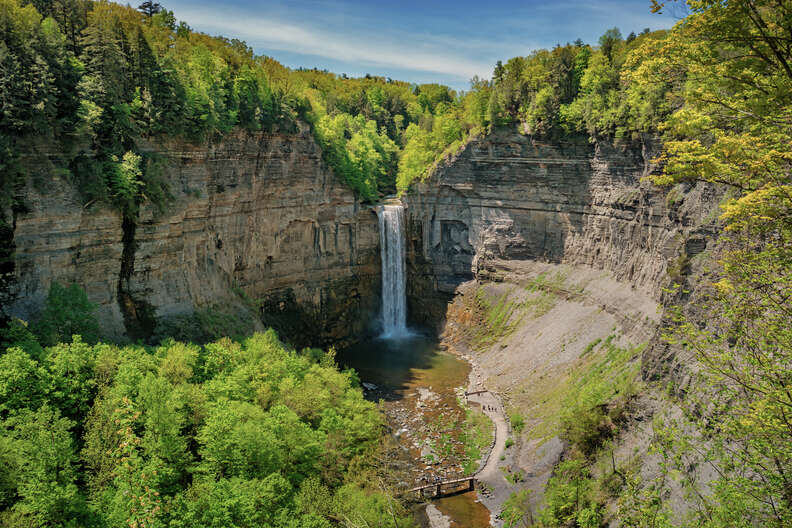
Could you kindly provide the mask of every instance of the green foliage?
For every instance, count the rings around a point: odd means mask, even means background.
[[[5,101],[0,131],[14,139],[41,133],[50,134],[50,140],[64,143],[64,152],[75,152],[66,165],[88,204],[98,200],[114,203],[133,219],[140,204],[149,201],[161,208],[169,193],[154,193],[147,163],[138,159],[146,138],[174,134],[196,142],[219,137],[237,127],[253,131],[297,132],[297,119],[309,120],[327,161],[342,181],[351,186],[364,200],[377,201],[380,192],[394,192],[401,150],[412,140],[403,170],[401,190],[424,173],[443,153],[456,147],[468,129],[480,124],[482,109],[473,112],[479,116],[470,126],[457,117],[465,112],[456,93],[440,84],[415,85],[371,76],[353,79],[315,70],[288,70],[269,57],[256,57],[244,42],[193,32],[166,9],[140,11],[109,2],[82,0],[57,0],[54,4],[38,1],[21,8],[21,0],[3,0],[4,51],[0,56],[5,74],[0,86],[0,100]],[[14,140],[2,143],[5,189],[25,175],[14,168],[17,151]],[[72,136],[90,139],[90,149],[72,149],[67,139]],[[413,129],[407,134],[413,124],[429,134],[420,138]]]
[[[362,114],[354,117],[348,114],[340,113],[333,116],[322,116],[315,125],[316,136],[323,150],[323,154],[338,176],[355,190],[364,199],[375,202],[379,197],[379,186],[386,186],[395,180],[397,146],[387,135],[384,130],[378,132],[375,120],[366,120]]]
[[[540,513],[541,525],[557,527],[570,526],[600,527],[603,523],[606,503],[621,494],[626,480],[625,472],[617,467],[612,451],[608,454],[608,443],[617,433],[629,413],[631,402],[637,392],[636,379],[640,367],[638,358],[643,347],[620,347],[614,344],[615,334],[603,340],[598,339],[587,345],[582,365],[571,373],[572,382],[566,390],[561,409],[561,436],[569,445],[566,457],[555,469],[546,489],[544,506]]]
[[[519,412],[515,410],[509,413],[509,418],[513,431],[519,436],[522,432],[525,426],[525,417]]]
[[[58,412],[45,405],[36,410],[22,409],[18,414],[0,423],[0,436],[7,460],[4,471],[13,476],[6,488],[6,497],[15,497],[4,511],[0,512],[0,518],[4,525],[13,526],[35,525],[40,526],[63,525],[80,525],[79,520],[86,512],[86,507],[77,485],[77,468],[74,441],[69,431],[73,424],[60,416]]]
[[[4,351],[0,358],[0,367],[4,373],[0,381],[0,418],[6,417],[27,408],[36,409],[44,402],[46,376],[36,361],[20,348],[14,347]]]
[[[664,503],[661,497],[666,487],[665,476],[661,476],[653,482],[643,484],[640,479],[635,477],[628,478],[626,487],[620,494],[618,500],[618,518],[627,526],[638,528],[672,528],[670,507]],[[736,524],[727,526],[739,526]]]
[[[678,107],[665,124],[664,172],[653,179],[660,185],[702,180],[732,187],[732,193],[722,208],[726,230],[718,276],[711,289],[702,287],[702,300],[693,314],[682,307],[672,312],[674,320],[666,338],[694,354],[699,363],[688,398],[680,403],[686,418],[670,425],[656,445],[672,468],[686,467],[703,457],[718,474],[705,490],[688,472],[679,473],[696,506],[689,524],[710,527],[735,526],[788,526],[792,521],[792,495],[788,484],[792,469],[792,437],[787,422],[791,405],[789,385],[792,317],[788,303],[792,290],[792,238],[789,146],[792,136],[788,120],[792,106],[792,65],[788,52],[779,44],[790,32],[789,6],[776,2],[722,2],[710,0],[690,2],[691,16],[672,30],[671,38],[645,64],[645,76],[676,76],[682,63],[686,72],[683,88],[684,106]],[[653,2],[655,11],[663,8],[663,2]]]
[[[58,342],[69,341],[73,335],[81,335],[88,343],[95,343],[99,338],[99,327],[94,315],[97,306],[90,302],[84,290],[78,284],[71,284],[66,287],[55,281],[50,288],[44,309],[34,328],[42,344],[46,346],[53,345]]]
[[[546,506],[540,511],[540,518],[543,525],[552,527],[575,526],[599,527],[599,506],[592,499],[592,489],[593,483],[590,477],[590,471],[586,464],[580,459],[571,459],[563,461],[557,465],[545,491],[545,500]]]
[[[591,352],[602,342],[602,338],[598,338],[587,344],[587,345],[581,355],[584,356],[588,355]]]
[[[475,346],[480,348],[488,346],[508,335],[517,328],[525,314],[522,303],[514,300],[510,291],[500,295],[495,302],[489,297],[484,287],[478,287],[475,298],[477,309],[482,313],[483,319],[482,327],[474,337],[473,341]]]
[[[226,338],[202,347],[169,340],[154,349],[87,344],[77,335],[72,343],[60,343],[45,349],[39,362],[17,346],[0,354],[0,463],[0,520],[4,525],[191,526],[202,525],[243,526],[259,525],[328,527],[335,519],[346,518],[379,526],[410,526],[409,516],[382,485],[372,486],[372,466],[383,431],[383,419],[375,405],[364,400],[353,373],[338,372],[331,355],[299,354],[284,347],[272,331],[235,342]]]
[[[620,134],[656,127],[670,108],[665,99],[674,87],[667,83],[636,82],[630,77],[650,52],[647,43],[663,34],[643,34],[626,44],[614,28],[602,36],[600,50],[579,42],[498,63],[491,81],[473,78],[470,91],[461,95],[440,84],[413,85],[371,76],[353,79],[317,70],[289,70],[269,57],[256,57],[244,42],[193,32],[166,9],[142,12],[110,2],[79,0],[36,1],[22,8],[20,0],[2,0],[3,27],[8,27],[0,60],[4,61],[0,98],[5,102],[0,132],[14,139],[1,147],[10,155],[3,156],[5,189],[25,175],[13,168],[17,157],[16,139],[42,133],[64,143],[64,152],[75,152],[65,165],[88,203],[101,200],[114,203],[133,219],[140,204],[149,201],[160,207],[168,200],[168,192],[153,192],[158,186],[144,157],[138,160],[145,138],[175,134],[197,142],[224,135],[233,129],[296,131],[299,118],[310,122],[327,162],[364,200],[375,201],[382,192],[405,191],[412,182],[424,180],[444,158],[459,150],[473,131],[520,122],[534,135],[553,137],[570,130]],[[76,136],[90,139],[90,148],[71,149],[68,138]]]
[[[613,436],[628,410],[630,402],[637,392],[637,387],[635,382],[640,366],[638,359],[643,346],[637,347],[619,347],[612,342],[615,336],[610,336],[603,342],[604,354],[598,354],[596,361],[582,372],[575,380],[573,387],[563,402],[561,411],[562,437],[570,443],[573,449],[586,457],[592,457],[607,439]],[[593,349],[598,343],[589,344]]]
[[[4,328],[0,328],[0,351],[16,347],[20,348],[30,356],[38,360],[43,355],[43,350],[37,338],[31,331],[27,322],[14,318]]]
[[[413,181],[422,181],[428,176],[434,163],[445,154],[455,152],[463,143],[465,133],[462,125],[457,117],[447,112],[426,120],[423,126],[413,123],[408,126],[404,134],[406,143],[399,162],[399,170],[396,185],[399,192],[405,192]]]
[[[120,161],[117,156],[112,156],[112,159],[107,170],[111,195],[114,201],[119,204],[122,210],[126,212],[133,212],[136,208],[136,201],[138,197],[139,191],[143,184],[141,180],[142,172],[140,165],[141,157],[131,152],[126,152]]]
[[[531,508],[529,501],[531,490],[525,489],[512,493],[504,503],[500,517],[503,521],[506,528],[510,528],[522,526],[529,526],[528,522],[533,523]]]
[[[483,450],[491,444],[493,432],[491,420],[483,413],[470,408],[465,408],[465,419],[461,427],[462,434],[460,438],[463,444],[464,451],[463,468],[463,472],[467,475],[473,474],[479,467],[479,463]]]
[[[96,367],[97,356],[104,351],[101,345],[92,346],[82,341],[80,335],[75,335],[72,343],[59,343],[46,349],[46,354],[39,363],[46,373],[46,384],[45,389],[49,403],[60,411],[63,416],[72,420],[76,423],[80,423],[89,412],[97,392]]]

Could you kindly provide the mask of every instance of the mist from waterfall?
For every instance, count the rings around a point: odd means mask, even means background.
[[[406,294],[404,208],[400,205],[382,205],[377,208],[379,222],[382,270],[382,296],[383,338],[398,338],[410,335],[406,326]]]

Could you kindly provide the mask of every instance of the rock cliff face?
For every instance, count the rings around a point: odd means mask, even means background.
[[[32,320],[40,309],[52,281],[79,282],[98,305],[103,328],[112,336],[144,337],[156,320],[192,312],[196,308],[245,296],[258,302],[264,324],[275,324],[298,344],[322,344],[339,341],[362,331],[379,307],[379,246],[376,213],[360,204],[349,189],[340,183],[321,160],[321,151],[306,129],[296,134],[230,134],[217,144],[197,146],[174,142],[147,145],[146,149],[161,153],[169,162],[164,176],[175,199],[162,212],[145,205],[137,222],[124,222],[116,210],[84,203],[74,188],[54,174],[46,156],[32,157],[29,167],[35,179],[46,175],[47,191],[26,188],[24,199],[29,211],[17,214],[13,231],[13,273],[5,288],[7,314]]]
[[[682,303],[702,282],[696,274],[707,267],[717,250],[717,220],[722,191],[707,185],[680,185],[668,191],[641,180],[655,169],[651,160],[656,157],[660,146],[649,140],[637,145],[569,140],[551,145],[510,130],[503,130],[470,141],[457,155],[441,166],[427,182],[415,186],[404,199],[408,226],[408,300],[412,319],[441,323],[443,344],[471,359],[474,366],[468,390],[488,389],[498,394],[508,408],[524,417],[524,431],[513,435],[515,446],[500,463],[501,470],[524,475],[534,509],[538,508],[552,472],[567,450],[560,417],[565,399],[576,390],[572,381],[591,373],[592,361],[602,361],[610,345],[635,352],[628,365],[640,370],[645,380],[671,377],[681,387],[687,368],[676,358],[690,357],[670,348],[660,336],[664,306]],[[659,461],[647,450],[653,435],[651,416],[666,405],[662,392],[647,384],[631,405],[630,418],[612,441],[614,461],[637,460],[645,483],[659,476]],[[483,501],[491,511],[499,511],[513,489],[499,473],[496,478],[482,480],[493,493]],[[672,282],[685,285],[676,295],[664,292]],[[684,498],[676,494],[672,500],[684,505]]]
[[[445,300],[458,284],[473,277],[498,279],[494,262],[501,260],[530,260],[581,265],[605,270],[658,298],[668,279],[669,267],[704,250],[710,237],[707,217],[716,218],[717,190],[703,185],[676,189],[670,194],[640,180],[654,169],[651,160],[656,156],[659,146],[650,141],[639,147],[618,146],[608,142],[590,143],[585,139],[550,144],[536,141],[511,129],[472,140],[458,155],[438,170],[429,180],[414,187],[405,198],[410,236],[408,255],[411,310],[419,320],[444,309]]]
[[[30,184],[23,194],[27,212],[17,212],[10,240],[14,255],[4,261],[1,297],[7,315],[34,320],[53,281],[80,283],[100,308],[101,323],[110,336],[145,337],[156,321],[244,295],[259,302],[263,322],[278,327],[299,344],[328,344],[359,334],[374,320],[380,304],[380,271],[377,221],[374,209],[363,207],[322,162],[320,150],[307,130],[294,134],[231,134],[218,144],[197,146],[175,141],[144,146],[170,160],[164,174],[174,199],[163,212],[144,205],[137,222],[124,222],[114,209],[84,202],[71,184],[59,176],[50,161],[57,152],[28,157],[29,181],[47,181],[45,190]],[[639,180],[650,172],[657,146],[650,142],[639,148],[582,140],[548,144],[508,129],[473,140],[428,181],[415,186],[406,196],[410,316],[414,321],[441,320],[446,302],[457,285],[474,277],[498,279],[497,261],[525,260],[582,265],[606,270],[659,298],[671,267],[705,249],[709,236],[704,219],[712,214],[717,192],[706,186],[678,189],[668,195]]]

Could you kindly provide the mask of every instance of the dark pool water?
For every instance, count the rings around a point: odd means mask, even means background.
[[[469,369],[464,362],[451,355],[438,350],[438,342],[427,333],[415,332],[408,337],[397,339],[388,339],[376,338],[362,342],[338,353],[337,362],[344,368],[352,368],[357,371],[362,382],[374,383],[393,398],[401,398],[410,390],[418,386],[430,386],[425,383],[438,385],[432,390],[439,391],[448,389],[453,392],[453,388],[464,384]]]

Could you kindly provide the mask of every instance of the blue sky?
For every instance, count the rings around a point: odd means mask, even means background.
[[[548,1],[528,0],[376,0],[287,0],[161,0],[162,4],[196,30],[245,40],[257,54],[270,55],[289,67],[313,67],[356,76],[368,73],[414,82],[440,82],[458,89],[467,89],[471,76],[490,77],[495,62],[580,38],[593,45],[606,29],[616,26],[625,34],[648,27],[653,30],[671,27],[676,20],[673,16],[650,14],[649,0],[563,0]]]

